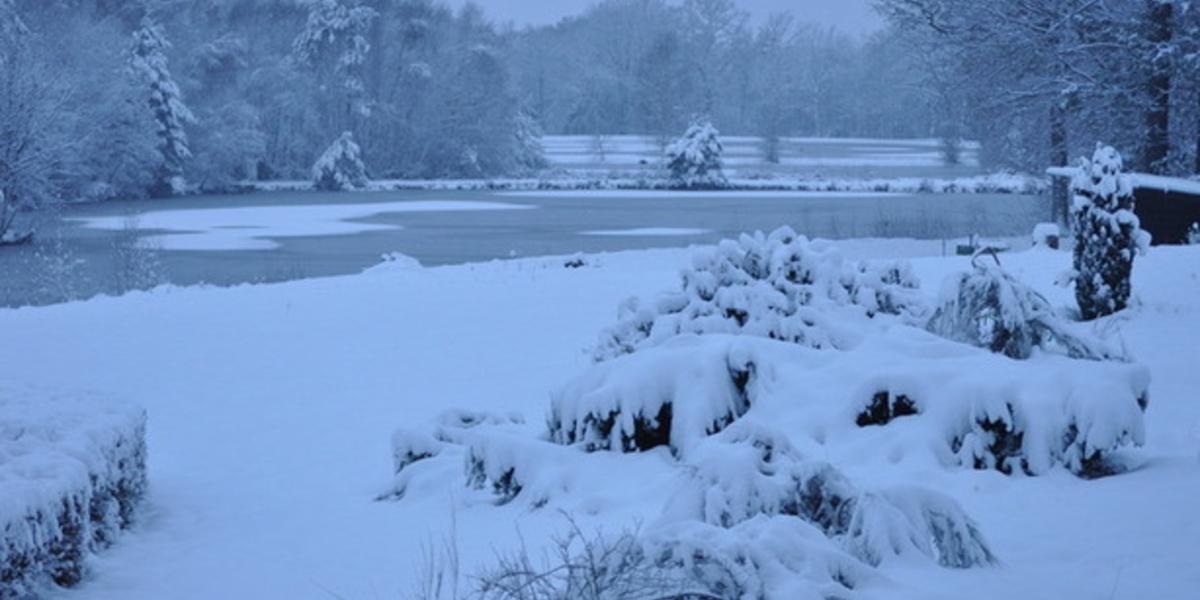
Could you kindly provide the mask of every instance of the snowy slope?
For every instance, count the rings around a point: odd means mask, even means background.
[[[520,414],[534,430],[546,413],[551,392],[588,367],[598,332],[615,322],[617,305],[629,295],[647,295],[676,286],[678,269],[689,262],[689,252],[671,249],[586,257],[584,268],[563,269],[563,259],[536,259],[423,270],[400,260],[358,276],[226,289],[165,289],[44,308],[0,311],[0,328],[13,343],[0,345],[0,364],[13,385],[32,383],[63,390],[90,389],[121,396],[148,408],[151,491],[144,520],[121,543],[96,561],[96,577],[62,598],[391,598],[411,590],[425,550],[454,532],[466,566],[484,562],[523,539],[534,545],[565,526],[560,514],[516,502],[496,508],[490,496],[461,487],[459,470],[394,502],[375,502],[392,484],[391,434],[400,427],[423,428],[449,407]],[[1060,470],[1038,477],[1007,477],[994,471],[948,469],[917,459],[890,471],[848,455],[824,457],[854,480],[875,487],[915,483],[947,493],[977,522],[1001,564],[983,569],[951,570],[920,562],[886,566],[883,578],[853,593],[860,598],[1181,598],[1200,585],[1200,569],[1191,555],[1200,530],[1193,503],[1200,494],[1200,410],[1194,344],[1200,336],[1200,253],[1195,248],[1155,248],[1134,267],[1139,307],[1109,323],[1153,374],[1144,448],[1131,453],[1138,469],[1119,476],[1087,482]],[[631,489],[616,476],[594,496],[568,505],[584,526],[616,530],[659,514],[666,490],[662,485]],[[1069,261],[1068,254],[1037,250],[1003,257],[1007,267],[1062,305],[1070,296],[1052,283]],[[967,267],[965,258],[914,259],[914,271],[932,295],[945,275]],[[664,468],[660,453],[635,456],[644,474]],[[887,241],[854,252],[887,259],[894,251]],[[614,461],[612,474],[628,467]]]

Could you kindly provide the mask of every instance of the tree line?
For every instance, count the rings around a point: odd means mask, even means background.
[[[948,141],[979,139],[987,166],[1037,172],[1089,152],[1099,139],[1120,148],[1135,168],[1164,174],[1200,171],[1200,8],[1181,0],[875,0],[889,26],[863,38],[804,23],[802,12],[754,20],[732,0],[602,0],[579,15],[541,28],[499,25],[473,4],[455,11],[436,0],[0,0],[0,184],[2,225],[17,199],[96,199],[236,189],[246,179],[308,178],[315,158],[350,131],[373,178],[484,177],[534,171],[542,166],[540,134],[650,134],[666,144],[702,116],[726,134],[760,136],[765,161],[777,160],[782,136],[873,137],[939,137]]]

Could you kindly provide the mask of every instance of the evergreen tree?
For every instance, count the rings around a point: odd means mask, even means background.
[[[365,166],[361,159],[361,151],[350,132],[344,132],[322,155],[313,166],[312,175],[315,188],[324,191],[342,191],[366,187],[368,180]]]
[[[156,123],[161,162],[155,173],[155,180],[150,190],[151,196],[162,197],[182,193],[185,187],[184,174],[184,162],[191,156],[185,127],[195,121],[193,114],[184,103],[181,92],[168,67],[167,50],[171,47],[159,26],[147,16],[133,35],[133,40],[128,59],[128,66],[131,77],[142,85]]]
[[[1089,320],[1115,313],[1126,307],[1131,293],[1131,277],[1134,258],[1141,242],[1140,222],[1134,212],[1134,197],[1130,178],[1122,174],[1123,166],[1120,154],[1111,147],[1099,145],[1091,161],[1081,161],[1080,170],[1072,183],[1075,236],[1074,263],[1076,296],[1083,318]]]
[[[691,125],[682,137],[672,144],[667,150],[668,168],[673,186],[688,189],[710,189],[722,187],[726,184],[721,157],[723,149],[718,132],[708,120],[698,120]]]

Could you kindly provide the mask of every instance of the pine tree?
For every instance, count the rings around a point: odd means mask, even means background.
[[[182,95],[168,67],[167,50],[171,47],[159,26],[147,16],[133,35],[133,40],[128,59],[129,75],[142,85],[156,123],[161,163],[155,172],[155,181],[150,190],[151,196],[162,197],[182,193],[185,187],[184,175],[184,163],[191,155],[185,126],[196,121],[193,114],[183,101]]]
[[[721,157],[723,149],[718,132],[708,120],[698,120],[691,125],[682,137],[669,146],[666,153],[668,170],[674,187],[689,189],[710,189],[722,187],[726,184]]]
[[[360,148],[354,141],[351,132],[344,132],[322,155],[313,166],[312,175],[315,188],[324,191],[343,191],[365,187],[368,181],[365,166],[362,161]]]
[[[1134,211],[1134,197],[1130,178],[1122,174],[1123,166],[1120,154],[1112,147],[1099,145],[1091,161],[1081,161],[1079,173],[1072,183],[1075,236],[1074,263],[1076,296],[1083,318],[1089,320],[1115,313],[1126,307],[1131,293],[1131,277],[1134,258],[1141,242],[1140,222]]]

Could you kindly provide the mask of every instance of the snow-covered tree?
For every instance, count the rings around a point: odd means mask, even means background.
[[[722,160],[723,147],[719,139],[719,133],[708,120],[700,120],[693,123],[682,136],[666,149],[667,166],[673,186],[688,189],[711,189],[723,187],[726,183]]]
[[[1079,172],[1072,182],[1073,203],[1072,210],[1075,233],[1074,266],[1076,296],[1083,318],[1089,320],[1118,312],[1126,307],[1131,294],[1131,277],[1134,258],[1143,240],[1138,217],[1134,213],[1134,197],[1131,179],[1122,173],[1123,165],[1121,155],[1113,147],[1099,145],[1090,161],[1081,161]]]
[[[54,196],[53,167],[71,141],[71,136],[64,134],[64,109],[69,90],[59,83],[43,59],[33,37],[11,2],[0,0],[0,244],[29,240],[28,232],[16,233],[12,229],[20,212]]]
[[[146,97],[156,122],[161,162],[156,172],[155,182],[150,191],[152,196],[161,197],[182,193],[185,189],[184,162],[191,157],[186,126],[195,122],[194,116],[183,100],[182,94],[168,66],[167,52],[170,46],[161,27],[147,16],[133,35],[133,41],[128,58],[129,75],[142,85],[146,92]]]
[[[368,109],[364,99],[367,92],[362,72],[371,48],[367,35],[371,25],[378,13],[358,0],[310,0],[305,28],[293,42],[293,51],[300,63],[316,69],[321,85],[333,84],[341,89],[334,96],[344,100],[344,105],[335,109],[334,117],[350,118],[354,115],[365,115]],[[348,125],[343,120],[334,125]]]
[[[344,132],[321,156],[312,167],[312,177],[316,188],[325,191],[341,191],[365,187],[368,181],[365,166],[361,159],[361,151],[350,132]]]
[[[542,131],[536,120],[525,111],[521,110],[517,114],[514,120],[513,134],[514,138],[514,157],[520,167],[528,169],[537,169],[547,166],[541,141]]]

